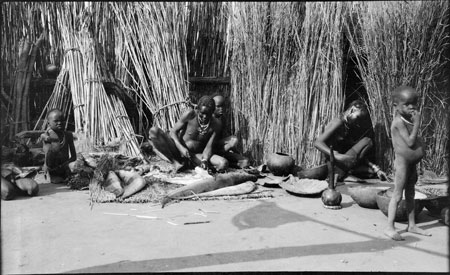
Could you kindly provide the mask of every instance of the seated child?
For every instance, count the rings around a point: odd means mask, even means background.
[[[218,171],[225,171],[228,167],[228,161],[224,158],[213,153],[212,147],[218,134],[221,130],[222,126],[221,122],[213,116],[215,108],[214,100],[210,97],[204,96],[199,99],[197,107],[194,109],[190,108],[184,113],[171,129],[168,136],[162,129],[155,126],[150,129],[149,134],[149,143],[156,154],[163,159],[173,164],[175,173],[180,170],[189,162],[206,169],[209,169],[211,164]]]
[[[59,183],[68,177],[71,172],[71,166],[73,166],[77,158],[74,144],[73,135],[71,132],[65,131],[63,126],[64,120],[62,111],[58,109],[53,109],[48,112],[47,118],[49,127],[41,136],[43,143],[43,150],[45,154],[44,171],[47,171],[50,177],[51,183]]]
[[[403,190],[405,190],[405,197],[408,213],[408,226],[407,231],[418,234],[429,236],[432,234],[416,226],[414,206],[415,184],[418,178],[417,175],[416,165],[423,157],[425,152],[421,138],[418,136],[420,119],[420,114],[417,109],[418,97],[416,90],[411,87],[405,86],[401,86],[393,91],[393,99],[395,110],[394,117],[391,126],[391,132],[393,147],[395,155],[395,185],[393,194],[389,204],[388,213],[388,224],[384,234],[395,240],[404,240],[395,229],[395,216],[398,205],[402,198]]]
[[[220,155],[226,158],[229,162],[230,166],[238,168],[245,168],[249,166],[249,159],[245,157],[238,153],[237,144],[238,146],[238,138],[232,135],[224,137],[225,127],[225,123],[223,113],[225,100],[222,95],[217,95],[213,97],[215,104],[215,108],[214,117],[221,120],[223,125],[219,138],[214,147],[214,150]]]

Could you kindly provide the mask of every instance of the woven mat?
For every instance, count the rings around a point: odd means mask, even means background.
[[[104,190],[98,182],[92,181],[89,186],[90,194],[91,201],[95,203],[105,203],[109,202],[124,203],[159,203],[164,196],[169,192],[184,185],[169,183],[161,181],[158,179],[150,177],[145,177],[148,184],[146,188],[127,198],[126,199],[118,198],[112,193]]]
[[[91,202],[96,203],[160,203],[163,198],[167,193],[185,185],[164,182],[157,178],[151,177],[144,177],[148,183],[147,187],[139,192],[125,199],[117,198],[111,193],[104,190],[97,181],[91,181],[89,186]],[[199,198],[191,198],[185,200],[199,200],[203,201],[208,200],[237,200],[248,199],[269,198],[273,198],[272,190],[261,190],[257,189],[251,193],[242,195],[237,195],[219,196]]]

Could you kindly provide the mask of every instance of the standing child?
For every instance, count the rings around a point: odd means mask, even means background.
[[[76,161],[76,152],[72,133],[64,130],[63,125],[64,119],[62,111],[58,109],[53,109],[48,112],[47,118],[49,126],[45,133],[40,136],[43,142],[43,149],[45,156],[44,170],[48,172],[51,182],[58,183],[64,180],[70,175],[70,170],[69,165]]]
[[[414,88],[407,86],[401,86],[393,91],[393,99],[395,112],[391,127],[391,132],[392,140],[395,156],[395,185],[393,194],[389,204],[388,213],[388,224],[384,234],[395,240],[404,240],[395,229],[395,224],[394,226],[396,211],[399,203],[402,199],[403,189],[405,192],[405,198],[408,214],[408,227],[406,231],[431,237],[430,233],[418,227],[415,222],[415,204],[414,200],[415,190],[415,184],[417,181],[417,175],[416,164],[424,157],[424,150],[422,141],[418,134],[419,128],[420,114],[417,109],[418,95]]]

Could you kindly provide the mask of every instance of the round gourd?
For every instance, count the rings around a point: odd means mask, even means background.
[[[8,180],[3,177],[1,177],[1,199],[4,200],[10,200],[14,198],[16,194],[16,189],[14,185]]]
[[[39,187],[37,183],[34,179],[28,178],[19,178],[21,179],[16,179],[16,186],[22,191],[30,196],[34,196],[38,194],[39,190]]]

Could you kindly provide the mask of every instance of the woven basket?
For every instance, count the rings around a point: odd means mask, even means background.
[[[319,194],[328,188],[328,183],[327,181],[311,179],[299,179],[291,176],[288,180],[279,184],[282,188],[290,193],[301,195],[315,195]]]

